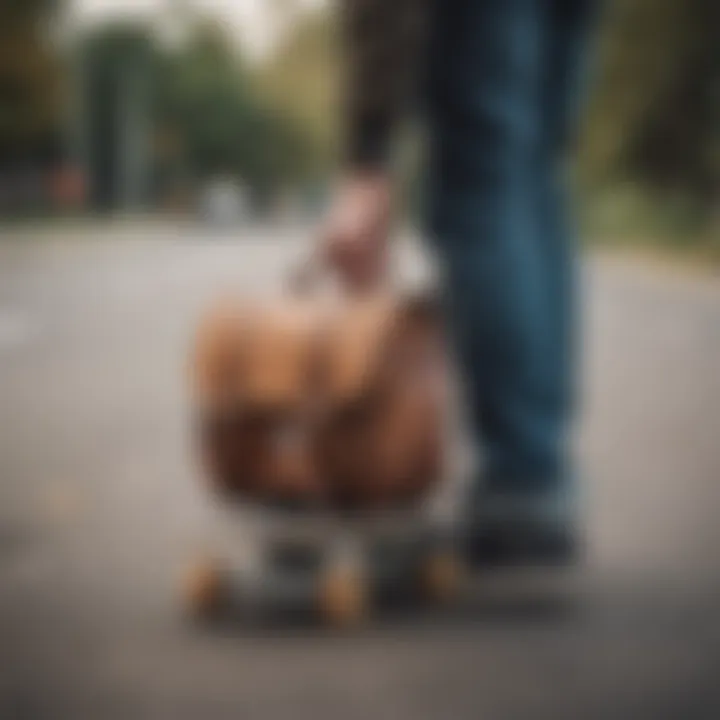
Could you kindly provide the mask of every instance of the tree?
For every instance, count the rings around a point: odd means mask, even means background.
[[[582,160],[586,176],[594,179],[621,176],[633,179],[651,188],[685,194],[710,207],[717,199],[720,183],[720,5],[712,0],[616,0],[609,6],[599,54],[600,62],[597,86],[589,109]]]
[[[311,140],[314,163],[317,170],[321,171],[329,166],[337,149],[339,116],[337,99],[338,81],[338,50],[332,15],[326,9],[308,13],[298,19],[292,31],[258,73],[261,91],[286,118],[303,128]]]
[[[52,0],[4,0],[0,5],[0,157],[7,162],[31,159],[44,160],[55,151],[59,137],[62,113],[62,71],[51,37],[52,21],[58,5]]]
[[[161,136],[172,139],[174,161],[194,176],[205,177],[220,173],[238,174],[262,193],[269,192],[283,182],[300,180],[307,171],[309,154],[307,137],[298,125],[282,115],[264,98],[260,97],[251,74],[227,37],[217,25],[205,21],[197,26],[188,44],[165,57],[161,71],[162,79],[158,86],[157,115]]]
[[[154,123],[151,99],[155,89],[159,60],[158,51],[152,34],[148,28],[136,22],[113,22],[95,29],[83,37],[75,49],[79,57],[75,67],[81,97],[76,99],[79,111],[75,121],[81,129],[93,206],[108,209],[119,206],[132,207],[147,201],[151,168],[150,138]]]

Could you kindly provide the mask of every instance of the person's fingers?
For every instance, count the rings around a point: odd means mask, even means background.
[[[379,235],[370,233],[360,234],[343,232],[328,236],[326,248],[326,262],[337,272],[340,279],[347,288],[354,291],[368,290],[378,285],[385,275],[386,253],[385,243]]]
[[[321,255],[326,263],[334,269],[342,283],[350,290],[365,290],[378,285],[385,273],[387,236],[389,228],[389,202],[384,182],[370,183],[364,182],[346,186],[337,197],[321,235]]]

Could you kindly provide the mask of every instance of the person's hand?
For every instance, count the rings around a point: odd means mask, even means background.
[[[388,257],[388,240],[391,221],[392,189],[389,177],[383,173],[354,175],[343,180],[338,188],[323,229],[322,248],[324,259],[337,274],[346,288],[352,291],[365,291],[377,286],[386,277]]]

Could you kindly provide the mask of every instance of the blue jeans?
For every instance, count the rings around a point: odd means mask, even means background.
[[[445,270],[449,316],[469,394],[471,417],[484,460],[483,487],[491,491],[529,496],[566,493],[570,484],[567,451],[567,433],[572,411],[575,370],[575,251],[566,215],[562,169],[579,94],[582,60],[592,13],[591,0],[437,0],[430,57],[427,116],[430,135],[429,168],[429,231]]]

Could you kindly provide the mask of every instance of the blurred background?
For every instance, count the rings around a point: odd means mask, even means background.
[[[323,198],[335,155],[337,42],[331,5],[323,0],[6,0],[2,7],[2,55],[0,66],[3,112],[0,128],[0,214],[9,217],[77,215],[87,213],[190,212],[222,206],[231,213],[234,199],[248,213],[272,213],[288,207],[312,212]],[[720,114],[718,94],[718,25],[714,3],[698,0],[610,0],[606,5],[591,76],[591,93],[576,158],[577,183],[581,193],[584,224],[595,240],[652,243],[695,248],[712,257],[717,254],[718,197],[720,193]]]
[[[315,628],[209,631],[185,622],[177,595],[177,575],[197,552],[212,551],[214,528],[192,451],[186,369],[189,344],[199,311],[223,288],[255,292],[278,286],[289,264],[308,248],[333,175],[337,141],[337,42],[331,2],[302,0],[0,0],[0,718],[373,718],[393,720],[435,718],[717,718],[719,714],[720,610],[720,283],[720,24],[716,0],[608,0],[598,35],[588,101],[571,169],[584,241],[583,403],[577,441],[586,502],[590,557],[572,603],[495,602],[494,580],[483,578],[455,611],[379,617],[357,633],[333,636]],[[412,243],[401,243],[404,266],[415,268],[425,260]]]

